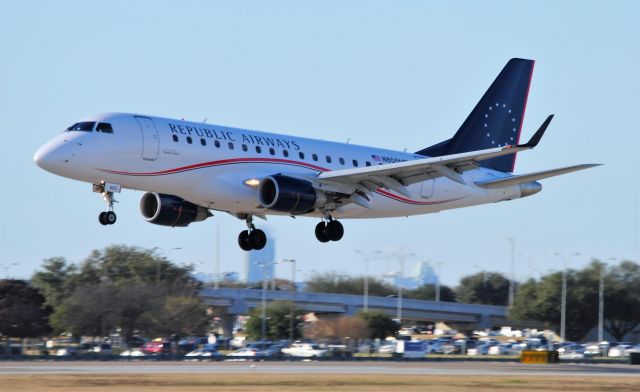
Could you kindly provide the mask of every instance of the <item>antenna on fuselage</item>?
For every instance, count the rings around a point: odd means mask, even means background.
[[[346,144],[349,144],[350,142],[350,138],[348,138],[346,142]]]
[[[204,124],[206,124],[208,118],[203,118],[205,119],[201,122]]]

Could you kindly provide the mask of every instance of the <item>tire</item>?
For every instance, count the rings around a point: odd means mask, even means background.
[[[329,237],[327,236],[325,223],[321,221],[316,225],[315,229],[315,233],[316,237],[320,242],[325,243],[329,241]]]
[[[238,237],[238,243],[241,249],[245,251],[250,251],[252,248],[249,242],[249,234],[248,230],[241,231]]]
[[[106,220],[106,212],[101,212],[99,215],[99,220],[100,224],[105,225],[109,224],[108,223]]]
[[[105,218],[104,218],[108,225],[111,225],[115,223],[117,219],[117,218],[116,214],[112,211],[109,211],[104,214]]]
[[[342,238],[344,234],[344,230],[343,226],[339,221],[335,220],[331,220],[327,225],[325,231],[328,238],[332,241],[338,241]]]
[[[258,229],[254,229],[256,230],[252,230],[249,234],[249,242],[254,250],[260,250],[264,248],[267,242],[267,239],[265,234],[262,230]]]

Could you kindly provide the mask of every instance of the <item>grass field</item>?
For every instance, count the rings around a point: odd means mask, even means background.
[[[337,375],[315,374],[304,375],[284,374],[227,374],[223,375],[193,374],[164,374],[160,375],[138,374],[89,375],[0,375],[0,391],[5,392],[77,391],[90,392],[112,391],[119,392],[133,391],[138,392],[178,391],[183,392],[210,391],[249,391],[253,392],[320,391],[374,391],[397,392],[432,391],[594,391],[622,392],[631,391],[640,391],[640,380],[634,377],[589,377],[481,376],[444,376],[350,375]]]

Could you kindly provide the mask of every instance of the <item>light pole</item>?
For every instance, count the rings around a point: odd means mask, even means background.
[[[615,258],[609,258],[600,263],[599,284],[599,295],[598,318],[598,341],[600,342],[604,341],[604,280],[606,271],[607,261],[612,261],[617,259]]]
[[[265,347],[266,335],[266,299],[267,289],[266,268],[266,264],[259,264],[262,268],[263,280],[262,285],[261,308],[261,348],[264,352]]]
[[[369,265],[370,259],[364,252],[360,250],[358,250],[354,251],[362,256],[365,263],[364,285],[363,294],[363,311],[366,312],[368,311],[368,303],[369,289],[368,285]]]
[[[440,302],[440,267],[441,267],[443,263],[441,262],[437,262],[436,265],[436,283],[435,298],[435,302]]]
[[[4,273],[5,279],[7,279],[9,278],[8,274],[9,270],[12,266],[17,266],[18,264],[17,262],[14,262],[10,263],[0,263],[0,266],[4,269]]]
[[[292,265],[291,273],[292,291],[290,306],[290,317],[289,340],[289,344],[293,343],[294,339],[295,313],[295,304],[296,286],[295,282],[296,262],[294,259],[284,259],[280,262],[290,262]]]
[[[214,270],[214,289],[217,290],[219,289],[220,277],[219,267],[220,265],[220,226],[219,221],[216,225],[216,247],[215,251]]]
[[[567,273],[568,257],[573,256],[578,256],[581,254],[577,252],[567,255],[557,252],[554,255],[561,257],[563,261],[562,278],[561,303],[561,312],[560,335],[562,340],[565,341],[566,321],[566,311],[567,289]]]
[[[402,250],[391,253],[398,259],[399,265],[399,271],[396,275],[397,287],[398,291],[397,304],[397,319],[400,328],[402,324],[402,311],[403,291],[404,269],[404,264],[406,259],[410,257],[415,255],[414,253],[406,250]]]
[[[515,281],[514,283],[515,275],[515,239],[509,238],[511,245],[510,266],[509,289],[508,305],[510,309],[513,306],[515,294]]]

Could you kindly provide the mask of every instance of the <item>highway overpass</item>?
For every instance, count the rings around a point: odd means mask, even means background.
[[[499,306],[430,301],[410,299],[402,299],[402,316],[403,322],[412,321],[444,322],[457,325],[463,325],[469,328],[487,328],[504,325],[507,321],[507,307]],[[251,309],[261,305],[262,295],[262,289],[228,288],[214,289],[206,288],[200,291],[200,296],[206,304],[213,307],[218,315],[222,317],[225,336],[231,327],[235,316],[248,314]],[[326,316],[354,315],[363,310],[363,295],[324,293],[296,292],[295,297],[296,308]],[[398,302],[398,298],[368,296],[368,309],[374,311],[381,311],[395,318]],[[290,301],[292,297],[292,291],[266,290],[267,302],[280,301]]]

